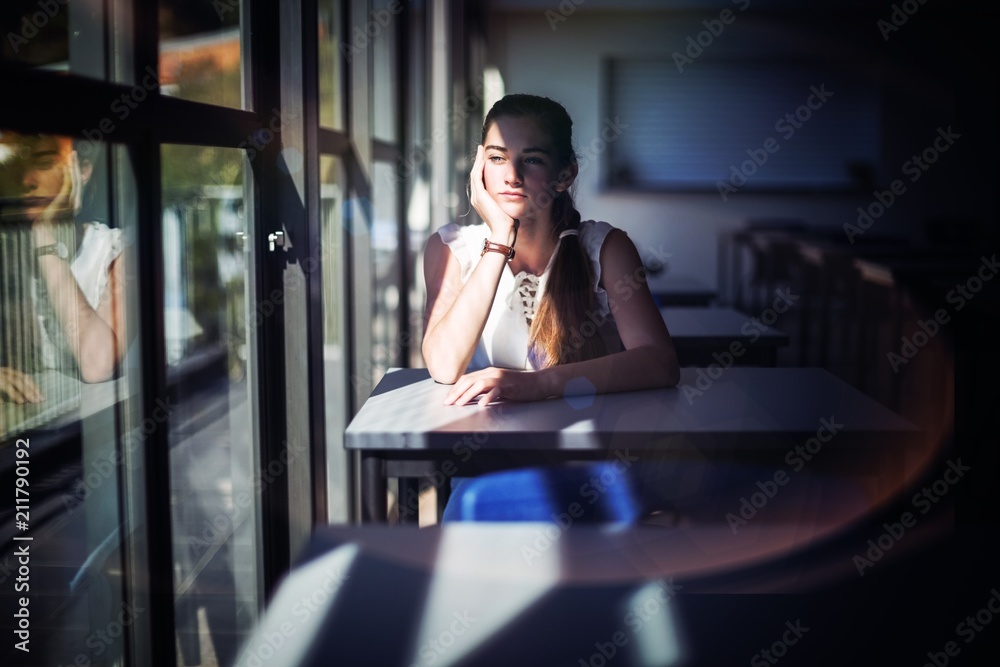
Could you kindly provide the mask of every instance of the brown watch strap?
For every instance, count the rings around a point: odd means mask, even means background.
[[[484,256],[488,252],[494,252],[502,254],[506,256],[508,262],[514,258],[515,252],[513,247],[489,241],[489,239],[484,239],[483,249],[480,256]]]

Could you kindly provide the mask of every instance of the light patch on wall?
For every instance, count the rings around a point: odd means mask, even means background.
[[[486,67],[483,72],[483,119],[485,122],[485,115],[493,105],[505,95],[505,86],[503,78],[499,70],[495,67]]]

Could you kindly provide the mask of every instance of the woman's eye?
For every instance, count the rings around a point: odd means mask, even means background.
[[[502,156],[494,155],[495,156],[490,156],[489,155],[488,160],[494,163],[498,163],[502,161],[503,160]]]

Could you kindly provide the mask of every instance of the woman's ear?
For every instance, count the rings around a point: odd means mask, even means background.
[[[555,188],[559,193],[567,190],[570,188],[578,174],[578,165],[576,162],[572,162],[560,172],[557,184]]]

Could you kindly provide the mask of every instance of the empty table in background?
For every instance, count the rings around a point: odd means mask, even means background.
[[[733,354],[733,342],[742,344],[734,349],[743,351],[734,355],[734,363],[740,365],[775,366],[777,348],[787,346],[790,340],[787,334],[754,318],[734,309],[726,307],[667,307],[660,310],[666,323],[682,366],[706,366],[719,361],[712,355],[728,353]]]
[[[661,306],[708,306],[717,298],[717,290],[706,283],[692,276],[678,275],[668,275],[661,279],[650,279],[648,285],[652,294]]]

